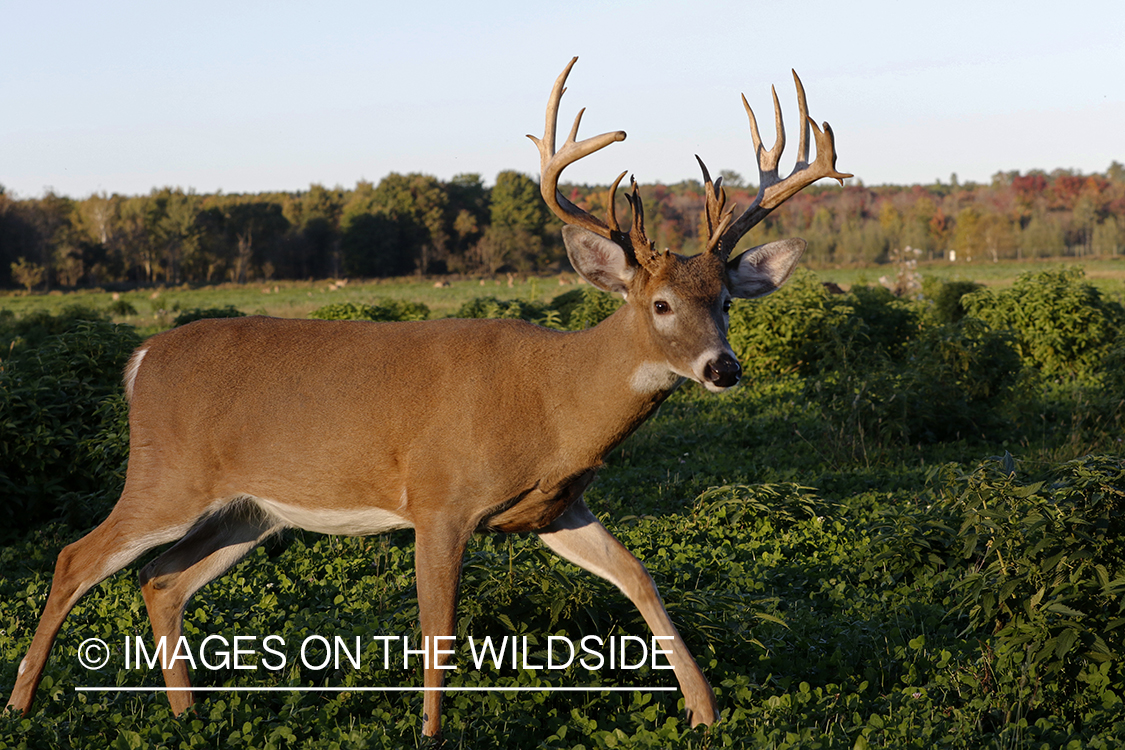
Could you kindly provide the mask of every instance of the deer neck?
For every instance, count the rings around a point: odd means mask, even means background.
[[[651,334],[633,306],[625,305],[598,325],[567,337],[567,358],[572,364],[555,370],[566,380],[567,431],[572,432],[573,444],[591,445],[599,460],[647,420],[673,391],[682,383],[683,379],[671,371],[651,339]]]

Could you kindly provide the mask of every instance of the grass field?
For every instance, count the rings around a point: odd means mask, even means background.
[[[473,668],[463,640],[447,684],[468,688],[609,686],[625,692],[449,692],[444,701],[447,748],[626,748],[1112,750],[1125,738],[1125,338],[1120,335],[1125,274],[1114,260],[1085,263],[1086,277],[1042,278],[1019,301],[1035,325],[992,330],[979,319],[935,320],[931,302],[908,302],[858,288],[892,269],[823,269],[762,301],[735,308],[731,328],[746,370],[743,386],[716,397],[689,383],[611,455],[586,496],[592,510],[649,569],[679,629],[716,692],[723,720],[708,730],[687,728],[678,692],[651,691],[675,682],[658,670]],[[418,636],[412,533],[404,531],[362,539],[289,532],[202,590],[187,608],[185,631],[190,640],[274,634],[295,645],[312,635],[365,639],[364,666],[309,668],[294,657],[281,670],[196,669],[194,684],[217,688],[182,717],[173,717],[163,692],[80,692],[77,687],[160,687],[160,670],[127,668],[119,657],[101,672],[81,667],[78,646],[88,639],[152,638],[135,573],[154,553],[91,590],[64,624],[30,716],[0,715],[0,748],[400,748],[420,744],[421,693],[369,693],[358,688],[418,686],[421,668],[385,668],[373,636]],[[176,309],[223,306],[302,317],[323,304],[386,297],[424,302],[437,318],[480,295],[544,300],[572,287],[543,279],[514,283],[398,281],[330,287],[329,282],[132,291],[119,296],[137,309],[132,328],[85,322],[0,361],[0,540],[0,697],[6,697],[46,599],[58,551],[105,517],[121,488],[127,443],[118,372],[139,335],[169,324]],[[459,637],[528,637],[532,666],[544,663],[547,636],[648,636],[647,627],[616,588],[557,559],[532,534],[477,536],[466,554],[458,613]],[[921,272],[1011,289],[1019,274],[1073,263],[922,265]],[[0,297],[0,310],[57,310],[77,301],[103,310],[115,301],[108,292]],[[857,286],[849,295],[826,295],[818,280]],[[24,523],[24,508],[36,507],[45,521]],[[987,296],[995,313],[1012,300]]]

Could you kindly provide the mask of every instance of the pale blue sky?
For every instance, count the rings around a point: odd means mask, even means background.
[[[870,184],[930,182],[937,178],[986,181],[998,170],[1065,167],[1092,173],[1125,158],[1125,2],[1100,2],[680,2],[424,2],[83,2],[0,0],[0,183],[20,197],[40,196],[47,187],[76,198],[102,191],[135,194],[166,185],[229,193],[305,189],[312,183],[350,187],[359,179],[377,181],[390,172],[422,172],[446,179],[463,172],[479,172],[489,184],[505,168],[537,175],[538,155],[525,133],[541,135],[545,102],[554,79],[572,55],[580,56],[562,104],[563,132],[579,107],[588,107],[581,135],[622,128],[630,137],[568,169],[565,180],[604,184],[626,168],[644,182],[697,178],[696,152],[716,171],[731,168],[756,181],[746,120],[738,95],[745,92],[772,143],[769,84],[776,84],[790,128],[790,161],[796,146],[796,108],[789,68],[796,68],[805,83],[813,119],[830,121],[837,135],[838,167]]]

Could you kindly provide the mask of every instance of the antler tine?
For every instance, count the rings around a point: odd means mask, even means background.
[[[784,149],[786,142],[782,113],[775,87],[771,87],[774,105],[776,138],[774,146],[768,150],[764,150],[757,125],[756,118],[746,98],[742,94],[742,101],[750,123],[755,155],[759,167],[760,183],[769,180],[771,185],[779,179],[777,171],[781,155]]]
[[[575,140],[584,110],[579,111],[569,134],[561,148],[556,153],[555,142],[559,105],[565,89],[566,79],[578,58],[574,56],[557,79],[552,90],[547,107],[544,135],[542,139],[527,135],[539,148],[541,159],[541,193],[550,210],[566,223],[580,226],[610,239],[612,233],[618,231],[611,201],[608,224],[579,208],[559,193],[557,187],[561,173],[567,166],[612,143],[624,140],[627,135],[622,131],[612,131],[580,141]]]
[[[642,200],[639,191],[639,187],[635,179],[631,177],[631,192],[627,192],[625,196],[629,203],[632,211],[632,225],[628,237],[634,257],[639,264],[650,272],[655,272],[657,260],[660,256],[654,249],[654,243],[647,238],[644,228],[644,213]]]
[[[703,173],[705,192],[705,212],[708,228],[708,242],[703,252],[707,253],[714,252],[719,245],[721,239],[732,219],[734,207],[724,210],[726,201],[725,191],[722,187],[722,179],[721,175],[713,184],[708,170],[701,158],[695,155]]]
[[[796,71],[791,69],[793,76],[798,96],[800,137],[796,164],[794,168],[794,173],[808,166],[809,150],[809,115],[804,87]]]
[[[835,166],[836,158],[834,134],[826,121],[821,130],[808,114],[804,87],[794,70],[801,124],[801,134],[797,165],[788,177],[780,180],[777,171],[784,140],[780,107],[774,89],[775,119],[778,130],[778,137],[773,150],[763,151],[755,119],[744,95],[743,102],[750,121],[751,133],[759,169],[760,180],[758,193],[751,205],[723,234],[719,247],[728,253],[751,228],[759,223],[773,210],[801,190],[824,177],[838,179],[842,185],[844,179],[854,175],[838,172]],[[808,129],[811,125],[816,148],[816,158],[810,163],[808,159]]]
[[[612,184],[608,196],[608,207],[607,211],[608,227],[613,233],[619,233],[620,231],[616,216],[616,209],[615,198],[618,185],[627,173],[627,170],[621,173]]]

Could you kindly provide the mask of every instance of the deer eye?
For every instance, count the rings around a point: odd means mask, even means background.
[[[723,302],[722,309],[724,313],[729,313],[730,309],[731,309],[732,303],[730,299],[728,299]]]
[[[671,306],[665,301],[661,300],[658,300],[653,303],[654,312],[658,315],[666,315],[672,312]]]

